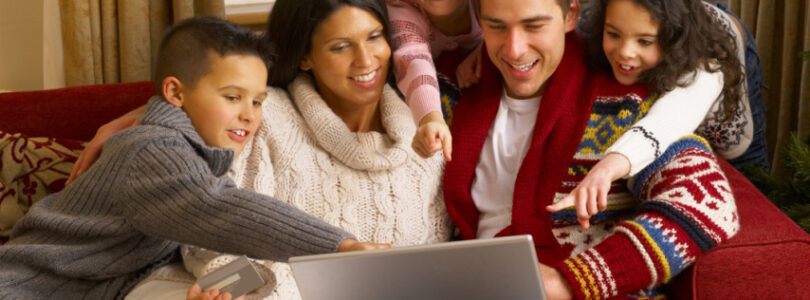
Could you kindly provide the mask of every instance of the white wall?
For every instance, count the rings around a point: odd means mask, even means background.
[[[56,88],[64,86],[64,79],[61,35],[58,0],[0,0],[0,89],[17,91]]]

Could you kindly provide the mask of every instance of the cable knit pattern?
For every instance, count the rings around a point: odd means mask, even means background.
[[[440,182],[443,171],[443,160],[440,154],[425,160],[413,152],[410,146],[415,128],[409,109],[390,87],[386,86],[380,105],[381,119],[387,134],[375,132],[356,133],[350,131],[340,118],[332,112],[317,92],[310,75],[300,75],[288,88],[290,94],[281,89],[272,89],[264,109],[265,119],[252,144],[248,145],[233,167],[232,175],[239,186],[270,194],[355,235],[361,240],[407,245],[439,242],[448,240],[451,228],[443,204]],[[282,262],[262,261],[261,265],[273,273],[277,285],[270,293],[250,294],[248,299],[293,299],[300,298],[288,264]],[[188,266],[196,276],[220,268],[225,262],[216,262],[209,257],[208,262]],[[204,250],[196,249],[198,259],[202,254]],[[191,258],[186,256],[187,265]]]

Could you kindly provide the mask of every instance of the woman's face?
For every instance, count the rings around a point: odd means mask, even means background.
[[[662,56],[661,50],[658,42],[659,22],[655,20],[645,8],[629,0],[610,0],[607,5],[603,36],[603,49],[613,71],[615,77],[620,84],[628,85],[636,83],[639,79],[642,73],[655,67],[661,62]]]
[[[379,20],[366,10],[351,6],[343,6],[318,25],[313,33],[311,50],[306,54],[301,63],[301,70],[312,70],[318,90],[325,101],[331,105],[338,105],[345,108],[375,104],[380,100],[388,72],[388,66],[391,50],[384,36],[384,27]]]

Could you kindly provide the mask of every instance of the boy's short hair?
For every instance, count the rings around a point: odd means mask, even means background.
[[[268,44],[262,43],[259,36],[255,33],[224,20],[212,17],[195,17],[179,22],[165,32],[158,50],[158,56],[153,76],[157,93],[162,96],[162,81],[167,77],[172,76],[176,77],[185,85],[193,88],[201,77],[209,71],[211,62],[209,55],[213,52],[221,56],[231,54],[254,55],[262,60],[267,68],[271,67],[275,52]]]

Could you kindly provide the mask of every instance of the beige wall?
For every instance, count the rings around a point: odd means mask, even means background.
[[[62,54],[62,47],[58,0],[0,0],[0,89],[17,91],[56,88],[64,86],[64,78]]]

